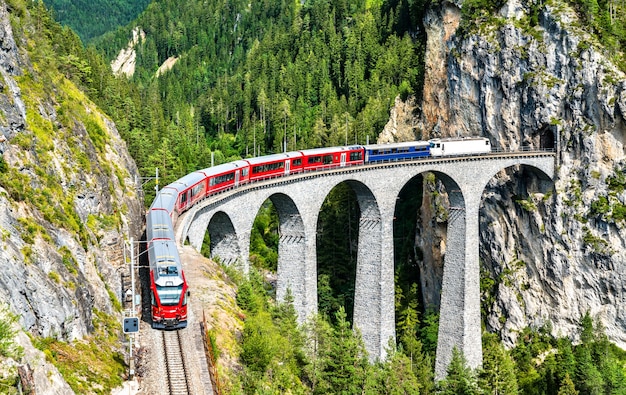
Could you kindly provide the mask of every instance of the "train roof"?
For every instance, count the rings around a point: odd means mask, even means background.
[[[238,160],[231,162],[217,165],[197,171],[196,173],[200,174],[204,177],[207,177],[226,172],[235,170],[239,168],[246,167],[249,165],[245,160]]]
[[[268,155],[264,156],[245,159],[245,161],[252,165],[271,162],[276,161],[285,160],[291,158],[295,158],[302,157],[302,153],[298,151],[291,151],[293,152],[288,152]]]
[[[364,146],[366,150],[378,149],[395,148],[403,147],[424,146],[429,146],[429,141],[411,141],[409,142],[396,142],[392,143],[372,144],[366,145]]]
[[[166,210],[170,215],[174,209],[176,202],[179,193],[178,190],[169,186],[167,186],[160,190],[157,194],[151,205],[150,209],[158,209],[160,208]]]
[[[149,242],[154,239],[167,239],[174,240],[174,236],[172,220],[167,211],[164,209],[157,208],[159,209],[151,209],[146,216],[146,238]]]
[[[469,136],[467,137],[455,137],[439,138],[435,138],[428,140],[431,141],[442,142],[461,141],[482,140],[482,141],[489,140],[488,138],[479,136]]]
[[[307,156],[312,155],[321,155],[331,153],[361,149],[363,146],[355,145],[354,146],[330,147],[309,149],[301,151],[303,155]]]
[[[176,245],[173,241],[167,240],[154,240],[149,244],[148,251],[148,255],[150,264],[150,268],[153,273],[154,281],[158,286],[178,286],[184,283],[183,278],[182,267],[180,263],[180,259]]]

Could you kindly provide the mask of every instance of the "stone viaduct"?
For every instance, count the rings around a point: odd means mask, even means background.
[[[501,170],[515,166],[525,166],[546,181],[546,187],[551,188],[555,170],[555,154],[546,152],[511,152],[482,156],[430,159],[334,169],[330,171],[300,174],[251,184],[206,199],[180,218],[180,241],[187,240],[200,251],[206,232],[210,232],[210,253],[228,264],[237,263],[247,272],[251,231],[255,217],[264,201],[270,198],[278,212],[280,237],[278,255],[277,299],[282,300],[290,289],[300,321],[317,311],[316,227],[322,205],[332,188],[345,181],[355,192],[361,213],[359,225],[357,267],[354,301],[354,325],[359,328],[371,360],[384,359],[389,338],[395,338],[394,305],[394,263],[393,222],[396,200],[404,186],[413,178],[425,172],[432,172],[445,185],[450,204],[441,299],[436,366],[436,376],[443,379],[455,346],[464,353],[470,367],[476,368],[482,364],[481,326],[479,284],[479,210],[482,194],[488,182]]]

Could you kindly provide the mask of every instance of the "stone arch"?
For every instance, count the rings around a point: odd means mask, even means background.
[[[459,188],[454,180],[440,172],[432,171],[425,171],[416,174],[410,178],[401,186],[395,199],[393,223],[394,245],[394,276],[398,275],[415,282],[419,284],[419,292],[416,296],[423,309],[439,311],[443,273],[443,259],[445,255],[446,236],[448,227],[448,214],[454,214],[456,206],[462,206],[458,202],[451,212],[448,211],[449,201],[447,197],[447,190],[458,192]],[[437,190],[447,184],[447,188],[444,194],[433,194],[433,186]],[[405,266],[398,266],[407,260],[411,263]],[[433,185],[433,181],[441,180],[441,185],[435,181]],[[410,289],[405,289],[405,295]],[[455,189],[450,189],[453,184]],[[405,246],[410,245],[410,249]]]
[[[303,268],[306,258],[306,235],[304,227],[304,222],[297,206],[292,198],[283,193],[277,193],[270,196],[269,199],[277,210],[279,225],[278,229],[279,235],[278,253],[277,274],[279,280],[276,285],[276,296],[278,301],[284,301],[289,291],[293,298],[294,303],[298,303],[302,305],[306,305],[306,296],[304,291],[307,286]],[[294,306],[296,311],[300,314],[307,310],[301,306]],[[305,317],[298,317],[302,319]]]
[[[217,211],[211,218],[207,227],[209,238],[210,255],[212,259],[218,259],[224,264],[229,265],[234,264],[241,256],[241,254],[235,229],[229,216],[224,211]]]
[[[365,184],[354,180],[346,180],[347,184],[355,193],[360,210],[356,275],[355,284],[353,325],[360,330],[365,345],[371,360],[379,358],[386,343],[389,339],[381,328],[385,327],[387,314],[386,310],[390,308],[384,295],[385,285],[389,280],[389,275],[393,284],[393,269],[383,266],[383,222],[381,218],[381,210],[374,194]]]
[[[500,178],[496,173],[484,189],[480,210],[479,223],[480,242],[482,247],[479,252],[479,258],[484,271],[495,278],[507,269],[520,270],[523,274],[527,269],[523,262],[534,262],[532,266],[539,265],[542,260],[549,261],[552,255],[551,251],[544,250],[539,243],[533,242],[545,232],[545,227],[551,227],[550,221],[544,221],[551,216],[547,213],[550,193],[554,197],[554,181],[541,169],[529,164],[521,164],[503,168],[499,174],[506,175]],[[500,334],[504,340],[511,344],[517,340],[517,334],[510,330],[511,321],[498,321],[499,315],[489,306],[485,320],[487,329]],[[538,321],[544,317],[534,316]],[[530,287],[529,282],[523,285]]]

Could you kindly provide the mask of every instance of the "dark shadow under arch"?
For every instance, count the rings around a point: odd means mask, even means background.
[[[239,258],[241,254],[236,233],[232,222],[228,215],[221,211],[217,211],[212,217],[208,224],[207,231],[209,246],[209,255],[212,259],[216,259],[227,265],[234,264]]]

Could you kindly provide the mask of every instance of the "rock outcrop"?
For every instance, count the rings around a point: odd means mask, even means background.
[[[537,194],[537,180],[524,169],[510,169],[493,179],[485,191],[480,220],[482,264],[486,274],[494,280],[494,302],[486,302],[488,330],[499,332],[509,346],[516,341],[518,331],[527,326],[539,327],[548,324],[554,335],[562,335],[577,339],[576,325],[587,310],[604,324],[610,340],[626,349],[626,261],[626,156],[624,152],[626,96],[626,75],[612,63],[594,37],[582,31],[576,13],[565,5],[539,5],[532,1],[509,0],[493,18],[497,23],[479,24],[462,32],[460,28],[462,2],[441,2],[427,14],[425,24],[428,35],[425,87],[420,116],[400,124],[417,126],[423,137],[483,135],[490,138],[493,146],[500,149],[553,148],[558,151],[558,173],[552,193]],[[424,289],[437,299],[437,286]],[[536,25],[530,22],[531,11],[538,16]],[[430,283],[441,280],[429,278]]]
[[[70,82],[59,76],[58,80],[41,82],[42,77],[29,58],[24,33],[14,34],[5,2],[0,2],[0,224],[0,304],[8,306],[19,319],[20,331],[15,341],[25,350],[22,362],[32,382],[34,393],[66,394],[71,390],[53,366],[47,363],[43,353],[33,348],[25,332],[37,337],[48,337],[66,341],[80,339],[94,331],[92,312],[98,311],[114,315],[121,314],[114,306],[114,298],[121,300],[121,273],[128,271],[123,260],[123,240],[131,235],[137,239],[142,234],[143,202],[135,184],[137,169],[114,125],[89,99]]]

